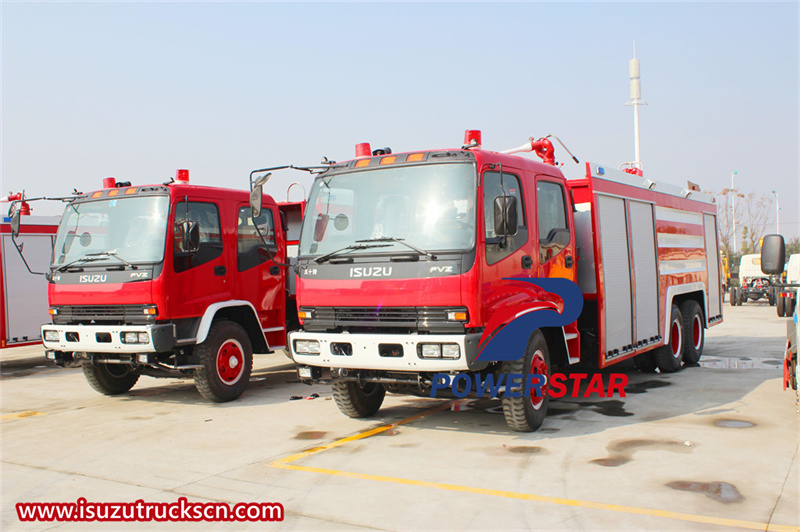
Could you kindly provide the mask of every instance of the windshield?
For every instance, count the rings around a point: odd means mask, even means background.
[[[154,263],[163,260],[165,246],[169,200],[169,196],[141,196],[126,198],[112,199],[72,204],[67,207],[59,227],[54,248],[54,266],[63,266],[80,259],[88,257],[96,264],[121,264],[125,261],[131,263]]]
[[[406,243],[426,251],[468,250],[474,246],[476,229],[476,173],[473,165],[452,163],[377,169],[343,174],[317,180],[311,192],[300,241],[300,254],[304,256],[329,254],[360,241],[385,239],[378,250],[369,245],[347,251],[349,256],[364,253],[415,254],[410,247],[387,239],[401,239]]]

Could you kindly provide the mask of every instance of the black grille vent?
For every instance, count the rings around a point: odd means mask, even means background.
[[[316,307],[311,309],[313,313],[313,318],[304,320],[304,329],[311,330],[361,329],[370,330],[390,329],[446,333],[464,332],[464,323],[447,321],[447,314],[454,311],[466,312],[465,307]]]
[[[144,315],[143,310],[146,305],[99,305],[73,306],[56,306],[57,312],[53,317],[54,324],[89,324],[93,322],[100,324],[142,324],[153,323],[155,320],[153,316]]]

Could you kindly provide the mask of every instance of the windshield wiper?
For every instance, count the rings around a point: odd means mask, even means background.
[[[108,257],[113,257],[132,269],[138,269],[138,266],[132,264],[118,256],[115,251],[105,251],[103,252],[89,253],[80,258],[73,261],[63,266],[59,267],[57,271],[62,272],[75,265],[81,263],[98,261]]]
[[[367,245],[357,244],[353,244],[345,247],[322,256],[313,260],[319,264],[325,262],[338,255],[348,253],[352,251],[375,248],[384,247],[390,247],[392,244],[377,244]]]
[[[427,257],[433,260],[437,260],[437,256],[428,251],[422,249],[407,243],[403,239],[392,237],[382,237],[378,238],[368,239],[355,241],[359,243],[378,242],[394,242],[399,243],[415,251],[419,254]]]

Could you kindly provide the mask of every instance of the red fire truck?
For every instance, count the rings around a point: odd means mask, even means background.
[[[428,395],[434,373],[509,374],[543,374],[581,362],[603,368],[632,357],[642,371],[674,372],[701,358],[706,328],[722,321],[715,203],[708,194],[648,180],[637,167],[622,171],[587,162],[585,177],[568,181],[556,165],[552,143],[547,137],[501,153],[482,148],[479,131],[468,131],[462,148],[393,154],[389,149],[370,151],[369,145],[359,145],[353,160],[332,165],[314,181],[299,241],[298,303],[302,330],[290,333],[290,346],[301,380],[331,383],[338,409],[352,417],[368,417],[379,410],[386,392]],[[489,363],[477,359],[479,338],[495,313],[529,296],[508,290],[504,278],[567,278],[577,283],[585,296],[580,320],[568,326],[532,331],[523,359],[510,363]],[[543,397],[502,397],[506,420],[514,431],[536,430],[547,413],[547,394]],[[525,151],[541,156],[543,163],[514,154]]]
[[[60,365],[81,365],[88,383],[99,392],[111,395],[127,392],[143,374],[158,377],[193,376],[199,392],[216,403],[232,400],[242,394],[250,378],[253,352],[268,353],[284,348],[287,329],[297,317],[285,264],[288,220],[299,220],[306,202],[277,204],[269,195],[260,200],[261,214],[252,218],[248,192],[191,185],[188,170],[178,170],[176,178],[162,185],[138,186],[108,178],[103,189],[79,195],[67,204],[54,244],[48,291],[52,323],[40,327],[48,358]]]

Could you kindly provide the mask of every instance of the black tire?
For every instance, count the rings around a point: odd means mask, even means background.
[[[639,372],[646,373],[654,373],[658,367],[655,358],[653,350],[637,355],[633,359],[634,365]]]
[[[736,292],[736,302],[737,306],[741,306],[746,298],[745,297],[741,288],[738,288]]]
[[[786,298],[783,298],[785,297],[779,295],[778,298],[776,305],[776,310],[778,318],[779,317],[785,317]]]
[[[698,363],[702,355],[704,344],[704,317],[700,306],[695,300],[688,300],[681,303],[680,310],[683,320],[683,330],[685,334],[683,352],[683,359],[684,363],[694,364]]]
[[[797,299],[795,298],[786,298],[784,306],[784,315],[787,317],[791,317],[794,315]]]
[[[768,289],[768,299],[767,297],[770,306],[775,306],[776,304],[776,293],[775,288],[771,287],[769,288]]]
[[[543,397],[524,396],[525,383],[521,383],[521,397],[503,397],[502,402],[505,419],[508,426],[513,430],[519,432],[531,432],[537,430],[542,424],[547,414],[549,403],[549,397],[546,384],[542,389]],[[524,357],[513,361],[502,362],[501,372],[507,375],[512,373],[525,375],[526,380],[529,374],[533,373],[545,375],[548,382],[551,376],[549,350],[544,335],[540,330],[536,330],[529,339]]]
[[[85,378],[92,388],[105,395],[116,395],[124,393],[128,391],[135,385],[139,378],[140,373],[131,366],[127,364],[109,364],[101,363],[95,364],[87,362],[82,365]]]
[[[213,323],[209,330],[206,340],[195,347],[195,352],[202,367],[195,370],[194,376],[195,384],[199,392],[207,399],[214,402],[227,402],[236,399],[243,393],[249,382],[253,362],[251,341],[245,331],[239,324],[225,320],[221,320]]]
[[[672,305],[670,321],[669,322],[669,343],[655,350],[655,357],[659,370],[663,373],[671,373],[679,371],[682,367],[685,335],[683,328],[683,318],[677,305]]]
[[[736,287],[732,287],[730,291],[729,300],[729,302],[732,307],[736,306],[736,301],[737,289]]]
[[[342,413],[352,418],[361,418],[370,417],[376,414],[382,405],[386,391],[383,385],[379,383],[366,383],[363,385],[353,381],[335,380],[331,383],[334,400],[337,406]]]

